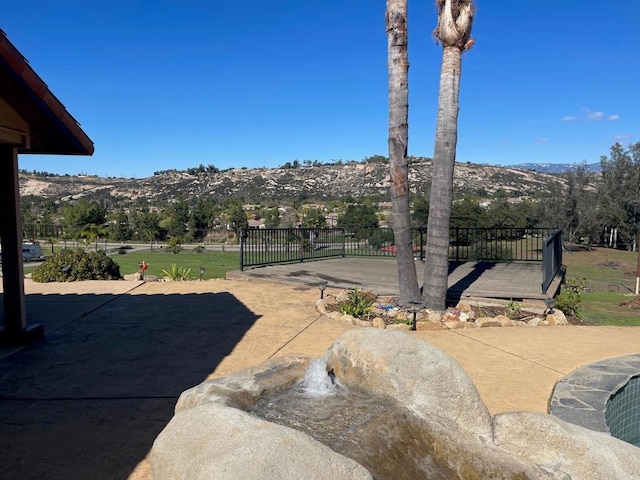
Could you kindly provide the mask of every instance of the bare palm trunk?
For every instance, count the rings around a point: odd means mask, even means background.
[[[446,309],[446,299],[448,276],[449,235],[453,188],[453,177],[456,155],[461,63],[462,52],[473,45],[470,35],[473,16],[472,0],[437,0],[440,8],[438,26],[434,34],[443,46],[443,54],[441,71],[437,122],[433,162],[429,217],[427,228],[426,260],[423,287],[423,302],[428,309],[441,310]]]
[[[390,166],[394,238],[396,249],[400,296],[399,303],[404,306],[410,301],[417,301],[420,297],[415,264],[413,255],[409,201],[407,149],[408,141],[408,71],[407,0],[387,0],[386,24],[388,39],[389,108],[389,137],[388,141]]]
[[[438,115],[432,173],[432,184],[430,198],[430,209],[427,230],[427,249],[423,295],[424,304],[430,309],[444,310],[447,290],[450,222],[453,188],[453,177],[456,154],[457,134],[458,101],[461,59],[461,51],[456,47],[446,47],[443,51],[443,58],[441,71]]]

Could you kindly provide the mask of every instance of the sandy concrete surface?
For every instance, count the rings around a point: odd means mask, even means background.
[[[216,280],[184,282],[83,282],[64,284],[37,284],[26,280],[28,321],[44,324],[46,340],[28,348],[0,350],[0,478],[127,478],[138,480],[151,478],[146,456],[153,440],[171,418],[176,399],[182,391],[205,380],[285,354],[300,353],[315,357],[321,355],[340,334],[354,327],[318,314],[314,307],[320,291],[310,286],[266,282]],[[640,327],[561,327],[521,327],[407,332],[439,347],[457,359],[472,378],[491,413],[522,410],[545,411],[555,383],[580,366],[598,360],[640,352]]]

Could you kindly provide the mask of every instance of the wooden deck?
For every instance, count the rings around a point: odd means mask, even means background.
[[[326,280],[331,288],[352,288],[356,287],[370,290],[379,295],[399,295],[397,264],[394,258],[366,258],[350,257],[262,267],[228,273],[226,278],[264,280],[299,284],[316,287],[320,280]],[[450,302],[454,303],[461,299],[484,301],[490,300],[507,301],[511,299],[531,305],[544,306],[544,299],[554,295],[558,292],[564,275],[564,268],[559,272],[549,288],[547,294],[542,294],[542,265],[538,263],[515,262],[511,263],[484,263],[463,262],[450,264],[448,297]],[[416,261],[419,284],[421,284],[424,270],[424,262]]]

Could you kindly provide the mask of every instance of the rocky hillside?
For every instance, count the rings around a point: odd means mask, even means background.
[[[339,165],[301,166],[297,168],[230,169],[215,173],[202,172],[193,174],[171,171],[140,179],[106,178],[91,176],[38,176],[24,173],[20,174],[20,191],[22,195],[35,195],[64,200],[84,198],[97,199],[107,196],[127,198],[133,200],[143,196],[153,203],[170,201],[181,196],[212,196],[218,199],[229,197],[241,197],[246,200],[261,201],[268,199],[282,200],[300,198],[312,200],[331,200],[349,194],[355,197],[370,195],[381,195],[384,199],[389,197],[389,175],[388,164],[378,163]],[[550,192],[563,187],[563,181],[555,175],[504,167],[469,164],[457,164],[455,171],[455,195],[472,194],[487,196],[501,189],[510,197],[534,195],[539,192]],[[426,194],[429,190],[431,175],[431,161],[424,159],[414,159],[410,167],[410,187],[413,193]]]

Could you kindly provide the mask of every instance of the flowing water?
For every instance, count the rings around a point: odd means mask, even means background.
[[[250,412],[270,422],[300,430],[334,450],[358,462],[370,471],[377,480],[395,479],[415,479],[424,478],[425,453],[422,446],[424,439],[418,428],[419,421],[392,399],[374,396],[370,393],[345,388],[331,375],[327,373],[326,364],[321,358],[311,363],[303,382],[289,390],[262,400]],[[434,475],[430,479],[447,478]]]

